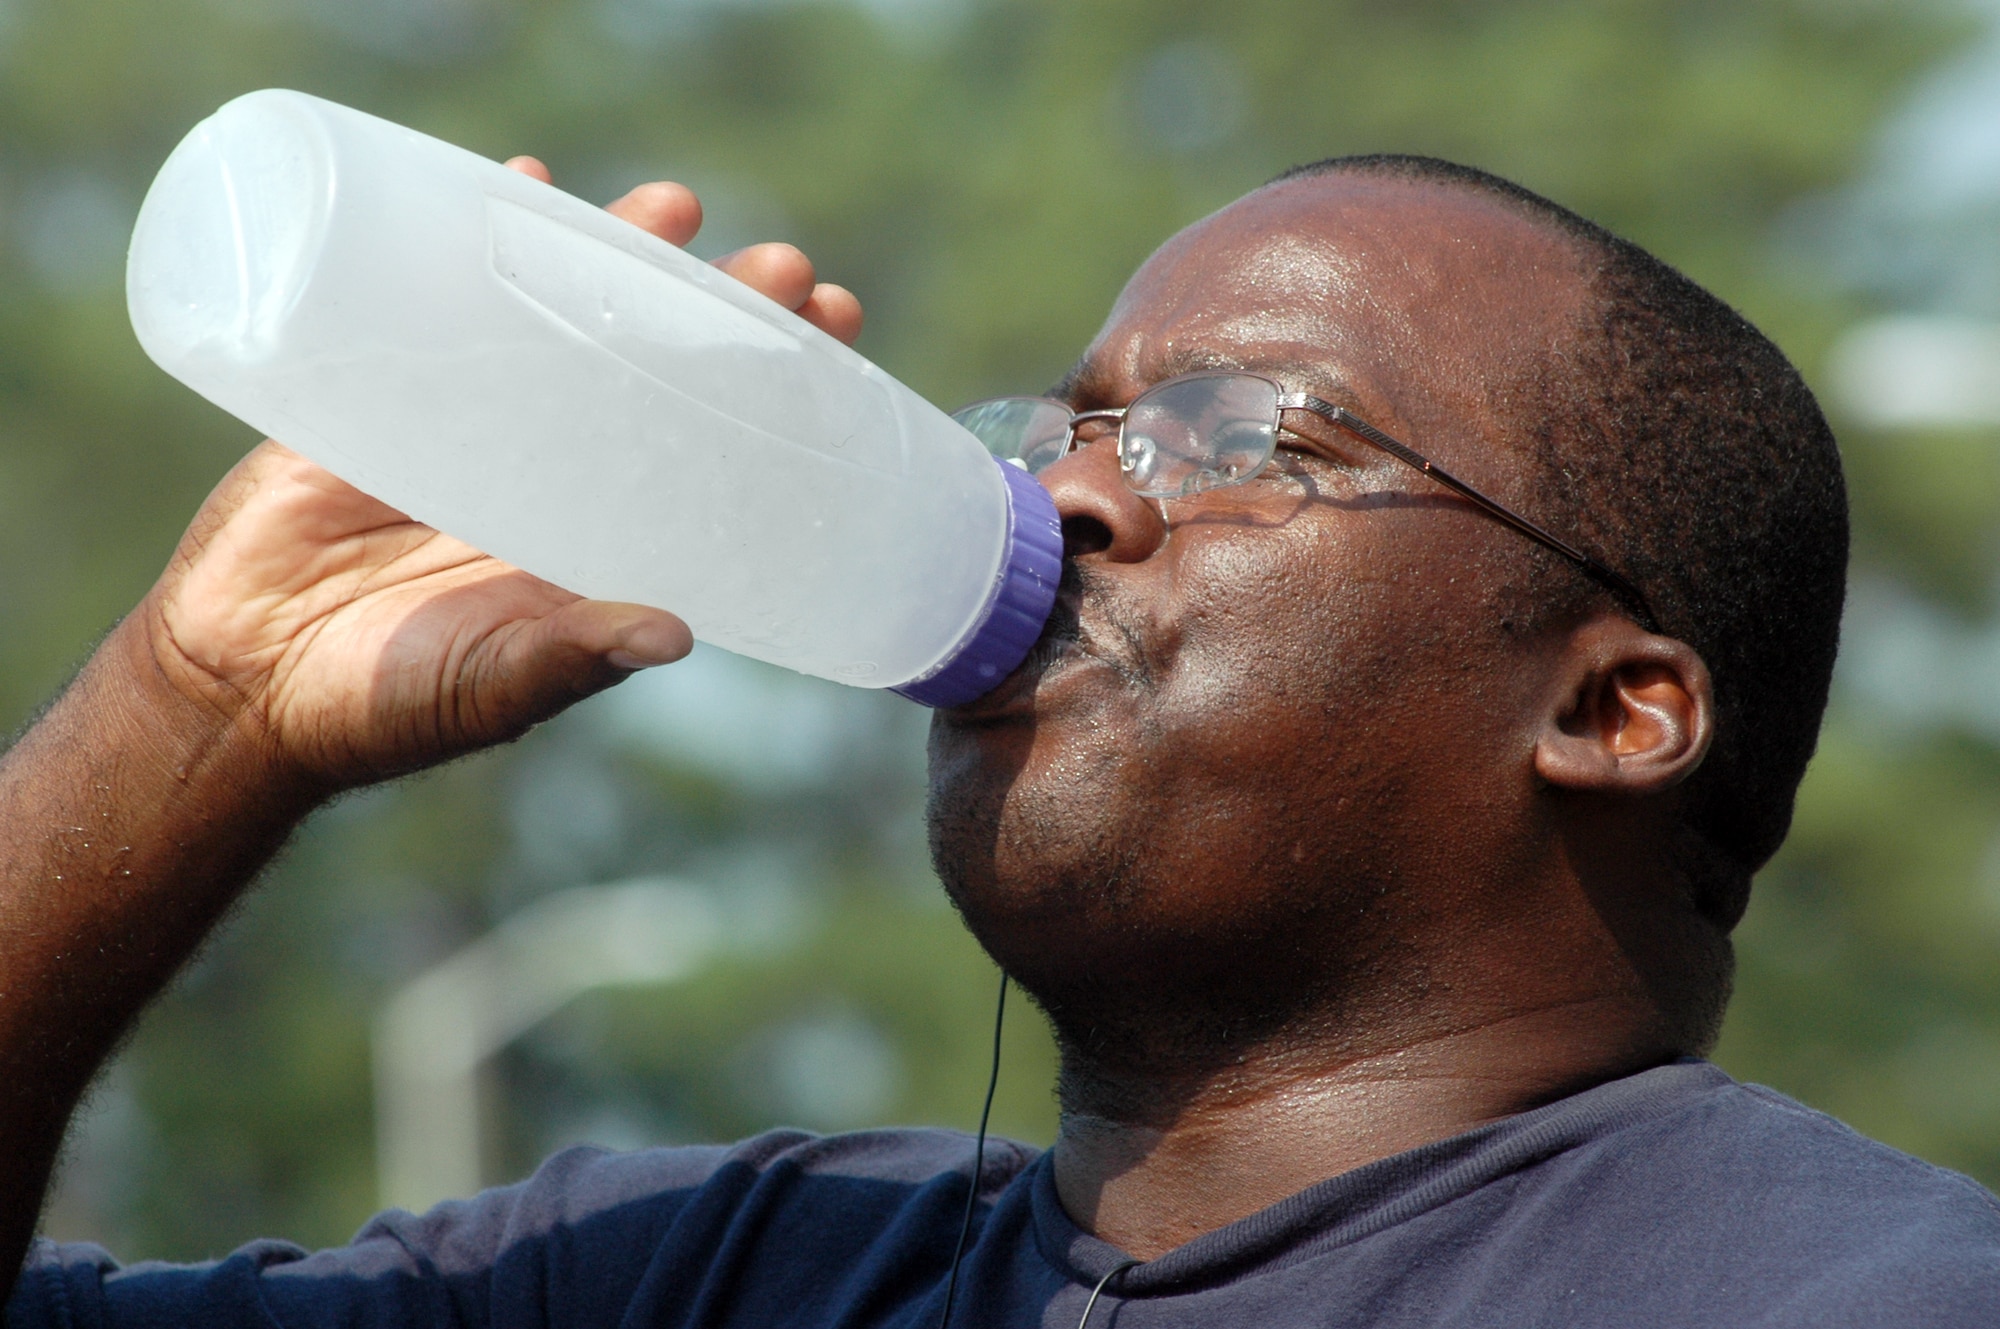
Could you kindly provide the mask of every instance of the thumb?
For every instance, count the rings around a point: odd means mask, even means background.
[[[517,631],[496,642],[487,668],[478,671],[493,688],[492,704],[499,713],[511,715],[531,724],[556,713],[569,704],[618,683],[635,671],[680,660],[693,648],[692,632],[682,620],[664,611],[642,605],[578,599],[535,621],[520,624]]]
[[[675,662],[689,654],[694,643],[690,628],[673,614],[646,606],[582,600],[564,610],[577,621],[562,626],[573,633],[579,647],[587,651],[601,650],[605,661],[621,671],[630,672]]]

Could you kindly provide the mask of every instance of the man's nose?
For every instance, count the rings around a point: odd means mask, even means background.
[[[1139,562],[1150,556],[1164,543],[1168,529],[1159,505],[1136,494],[1124,482],[1119,464],[1115,437],[1106,437],[1084,444],[1041,472],[1039,478],[1053,496],[1061,518],[1066,558],[1102,553],[1115,562]]]

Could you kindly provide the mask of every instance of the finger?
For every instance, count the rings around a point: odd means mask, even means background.
[[[685,656],[694,644],[687,625],[673,615],[645,606],[581,599],[489,640],[479,659],[467,662],[479,715],[468,718],[474,731],[512,734],[547,718],[574,702],[616,684],[636,670],[673,662]]]
[[[715,260],[716,267],[788,309],[797,311],[815,291],[815,271],[812,263],[802,251],[789,244],[772,242],[749,246]]]
[[[603,630],[616,645],[604,652],[604,658],[616,668],[629,672],[674,663],[689,654],[694,643],[690,627],[677,616],[645,606],[611,606],[616,612],[608,617],[609,626]],[[585,617],[589,610],[577,612],[577,618]],[[580,602],[584,605],[603,602]]]
[[[689,627],[675,615],[647,606],[607,601],[577,600],[536,622],[538,640],[526,644],[561,655],[569,652],[604,661],[623,674],[680,660],[692,649],[693,639]]]
[[[694,238],[702,225],[703,209],[692,189],[678,183],[661,181],[640,185],[606,207],[611,213],[674,245],[684,246]]]
[[[806,320],[844,343],[852,345],[860,334],[863,324],[863,310],[858,298],[845,288],[821,282],[815,286],[810,297],[794,311]]]
[[[504,164],[509,168],[547,184],[552,183],[552,175],[548,167],[534,156],[520,155],[508,159]]]

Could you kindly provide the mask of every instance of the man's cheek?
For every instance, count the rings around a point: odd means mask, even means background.
[[[1318,701],[1341,675],[1356,643],[1348,640],[1359,619],[1350,589],[1330,584],[1327,575],[1290,560],[1255,561],[1241,557],[1231,561],[1241,575],[1226,592],[1189,603],[1180,625],[1172,677],[1179,707],[1207,713]]]

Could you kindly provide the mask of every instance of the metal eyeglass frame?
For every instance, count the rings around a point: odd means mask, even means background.
[[[1569,560],[1636,611],[1640,625],[1653,634],[1661,631],[1658,619],[1642,591],[1627,578],[1580,549],[1441,468],[1420,453],[1346,410],[1307,393],[1286,393],[1280,388],[1276,403],[1277,411],[1302,410],[1318,416],[1336,427],[1359,438],[1465,498],[1486,513]],[[1129,406],[1074,412],[1069,417],[1068,435],[1058,460],[1076,447],[1077,425],[1098,420],[1117,422],[1121,431]],[[1265,377],[1244,372],[1243,377]],[[1240,479],[1252,478],[1254,471]]]

